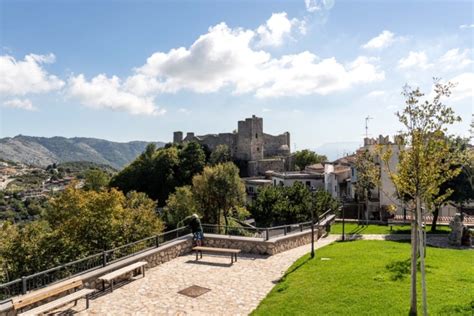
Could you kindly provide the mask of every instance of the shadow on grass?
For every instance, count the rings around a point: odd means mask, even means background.
[[[449,305],[445,305],[441,310],[441,312],[445,315],[461,314],[470,315],[474,315],[474,300],[471,301],[471,302],[464,305],[459,304]]]
[[[387,264],[385,268],[391,273],[390,279],[393,281],[398,281],[403,280],[410,275],[411,269],[411,259],[409,258],[405,260],[395,261],[390,262],[392,263]],[[426,274],[431,273],[432,266],[430,265],[425,264],[425,270]],[[421,266],[419,260],[417,263],[417,271],[421,273]]]
[[[272,283],[277,284],[282,283],[286,278],[288,276],[293,273],[312,260],[310,256],[296,266],[289,270],[280,278],[276,280],[272,281]],[[313,258],[316,259],[316,258],[317,257]]]

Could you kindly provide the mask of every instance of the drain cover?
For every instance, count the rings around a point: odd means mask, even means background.
[[[185,295],[189,297],[195,298],[200,296],[210,291],[210,289],[195,285],[193,285],[189,287],[182,290],[177,293],[184,295]]]

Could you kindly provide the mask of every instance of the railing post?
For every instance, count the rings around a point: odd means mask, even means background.
[[[266,228],[266,239],[268,242],[269,238],[269,230],[270,229]]]
[[[300,228],[301,233],[303,230],[303,225],[301,224],[299,224]]]
[[[103,260],[103,266],[104,268],[107,264],[107,252],[105,251],[104,250],[102,254]]]
[[[284,226],[284,234],[286,237],[287,233],[287,226]]]
[[[27,290],[27,284],[26,280],[27,280],[25,276],[23,276],[21,277],[22,281],[22,294],[26,294]]]
[[[159,247],[159,235],[156,235],[155,238],[155,246],[158,247]]]

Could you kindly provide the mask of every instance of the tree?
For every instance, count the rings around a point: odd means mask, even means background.
[[[182,187],[178,187],[174,193],[170,195],[166,202],[163,214],[163,218],[168,227],[177,227],[177,224],[187,217],[195,213],[199,213],[197,205],[190,186],[184,186]]]
[[[251,214],[259,225],[264,226],[269,226],[287,224],[293,224],[311,220],[311,207],[316,217],[329,209],[337,210],[339,206],[338,201],[331,196],[332,195],[324,190],[319,190],[312,192],[302,182],[295,182],[292,187],[272,186],[263,187],[259,190],[256,198],[250,209]]]
[[[164,225],[155,213],[156,203],[142,193],[131,192],[126,196],[121,192],[115,189],[98,191],[77,189],[70,187],[49,201],[50,206],[39,220],[19,225],[4,223],[0,230],[0,256],[4,270],[3,274],[12,279],[51,268],[55,266],[145,238],[156,234],[162,231]]]
[[[205,167],[201,174],[194,176],[192,181],[193,185],[192,190],[193,194],[198,205],[198,209],[203,216],[204,221],[220,225],[222,217],[227,227],[228,226],[230,217],[237,217],[241,216],[241,211],[245,201],[245,187],[240,178],[238,169],[232,162]]]
[[[437,227],[437,221],[440,209],[445,202],[450,201],[460,207],[465,203],[474,200],[474,186],[473,182],[474,160],[472,156],[470,159],[465,159],[466,163],[463,165],[451,165],[449,169],[454,170],[461,167],[461,172],[455,177],[443,183],[440,188],[435,200],[440,196],[445,196],[449,191],[452,194],[445,200],[447,201],[442,200],[434,204],[433,218],[431,227],[431,231],[435,232]],[[465,139],[457,138],[449,140],[451,148],[451,151],[458,151],[468,157],[467,140]]]
[[[113,177],[110,183],[110,187],[115,187],[126,193],[132,191],[144,192],[151,198],[157,201],[159,206],[164,206],[165,202],[176,187],[191,184],[193,176],[201,172],[206,162],[206,158],[205,153],[201,145],[195,142],[191,142],[184,145],[168,145],[164,148],[156,149],[155,145],[149,145],[144,152],[134,161],[120,172]]]
[[[99,169],[90,169],[85,172],[85,180],[84,189],[89,190],[99,191],[107,187],[109,183],[110,179],[110,176],[105,172]]]
[[[398,140],[400,146],[399,161],[396,172],[389,170],[390,177],[397,191],[398,196],[402,196],[409,200],[410,211],[414,213],[412,217],[411,258],[411,292],[410,315],[417,315],[417,305],[416,280],[418,251],[420,256],[423,310],[423,315],[427,314],[425,270],[424,235],[422,229],[422,205],[429,211],[433,204],[446,200],[452,192],[448,190],[445,194],[439,194],[442,184],[457,176],[461,170],[452,166],[460,163],[460,157],[457,151],[452,152],[446,136],[447,126],[461,120],[451,108],[442,103],[442,98],[450,96],[451,90],[454,85],[450,83],[444,84],[435,79],[434,90],[434,98],[430,101],[422,101],[421,99],[424,95],[419,88],[413,89],[406,85],[403,94],[406,99],[406,106],[403,111],[396,113],[397,117],[404,127]],[[388,161],[391,153],[389,148],[382,157],[388,169]]]
[[[296,168],[299,170],[304,170],[306,166],[317,163],[319,163],[327,161],[327,157],[323,155],[319,155],[316,153],[307,149],[303,149],[305,150],[298,151],[294,154],[295,164]]]
[[[179,174],[180,176],[178,180],[179,184],[177,185],[183,185],[190,184],[194,175],[202,172],[206,163],[206,156],[204,151],[202,147],[199,143],[195,142],[188,142],[178,154],[179,160]]]
[[[355,166],[357,177],[357,181],[355,186],[357,197],[359,201],[364,201],[366,223],[368,223],[369,216],[368,211],[368,203],[371,196],[372,190],[376,188],[379,184],[380,180],[380,168],[376,162],[375,155],[368,150],[370,149],[361,149],[356,154]]]
[[[231,152],[228,146],[226,145],[218,145],[212,152],[210,156],[210,165],[214,165],[231,161],[232,157],[231,156]]]

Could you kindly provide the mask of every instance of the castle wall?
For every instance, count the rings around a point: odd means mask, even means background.
[[[265,172],[269,171],[269,170],[278,172],[282,172],[286,171],[285,163],[285,159],[283,158],[276,158],[272,159],[266,159],[255,161],[249,161],[248,166],[248,172],[249,176],[252,176],[265,175]]]
[[[232,133],[221,133],[219,134],[210,134],[201,136],[197,136],[197,140],[200,144],[205,145],[212,151],[219,145],[227,145],[231,151],[231,155],[233,156],[236,150],[236,141],[237,135]]]
[[[290,156],[290,136],[288,132],[282,134],[274,136],[269,134],[264,134],[264,149],[265,147],[264,156],[265,158],[269,157],[282,156]]]

